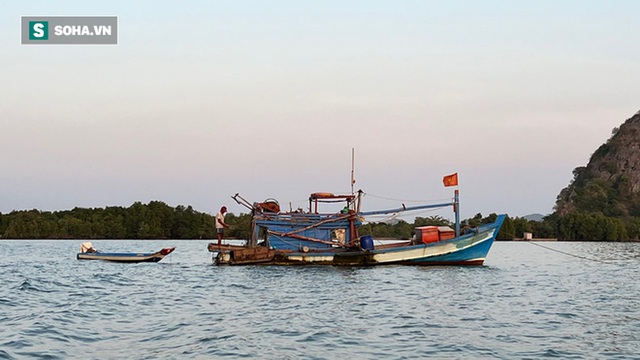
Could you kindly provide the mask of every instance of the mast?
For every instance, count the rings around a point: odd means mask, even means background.
[[[459,212],[460,214],[459,203],[459,190],[455,188],[454,195],[454,203],[455,223],[455,229],[456,237],[460,237],[460,217]]]
[[[355,164],[354,155],[354,148],[352,148],[351,174],[351,194],[354,195],[354,186],[355,182],[354,171],[354,162]]]

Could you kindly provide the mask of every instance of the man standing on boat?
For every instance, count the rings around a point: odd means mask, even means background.
[[[222,242],[224,228],[228,228],[229,226],[224,222],[224,218],[227,211],[227,210],[226,206],[222,206],[222,207],[216,216],[216,227],[218,239],[218,246],[221,246]]]

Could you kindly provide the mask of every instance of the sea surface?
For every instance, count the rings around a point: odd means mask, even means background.
[[[496,242],[483,267],[416,267],[406,266],[362,267],[279,267],[273,266],[213,267],[206,241],[93,241],[95,247],[103,251],[153,252],[167,246],[177,246],[175,252],[159,263],[129,264],[75,260],[81,241],[0,240],[0,359],[370,359],[640,359],[640,243],[556,242]]]

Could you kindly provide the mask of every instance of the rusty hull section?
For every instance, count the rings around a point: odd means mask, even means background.
[[[213,253],[217,253],[215,260],[216,264],[239,265],[243,265],[267,263],[272,261],[276,253],[276,251],[263,246],[251,247],[228,245],[223,245],[219,246],[211,242],[208,246],[208,250]]]

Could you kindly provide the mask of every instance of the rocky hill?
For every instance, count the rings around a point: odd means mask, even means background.
[[[574,180],[558,195],[555,208],[557,215],[561,217],[567,214],[577,211],[588,213],[600,213],[608,217],[640,217],[640,111],[627,120],[618,128],[613,129],[611,138],[593,153],[587,166],[574,169]]]
[[[529,221],[535,221],[539,222],[543,220],[545,215],[538,213],[535,213],[531,214],[523,216],[523,218]]]

